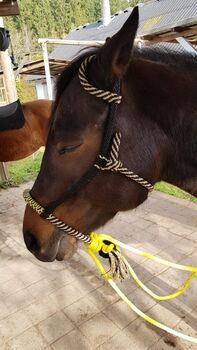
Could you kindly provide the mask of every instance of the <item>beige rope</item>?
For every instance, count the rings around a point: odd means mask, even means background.
[[[100,170],[107,170],[121,173],[121,174],[138,183],[144,187],[149,191],[153,191],[153,186],[147,181],[142,178],[138,175],[124,167],[123,166],[122,161],[118,160],[121,135],[120,133],[116,133],[113,139],[112,146],[110,154],[110,160],[102,156],[103,155],[98,156],[106,161],[105,167],[102,167],[96,164],[94,165]],[[81,84],[87,92],[110,103],[113,102],[120,104],[122,99],[122,96],[116,94],[109,91],[102,90],[95,87],[89,83],[86,77],[86,69],[88,65],[95,58],[95,54],[91,56],[86,58],[82,63],[79,69],[79,75],[78,73],[79,79]]]
[[[121,173],[127,177],[143,186],[149,190],[147,191],[153,191],[153,186],[145,180],[136,174],[124,167],[123,166],[122,162],[118,159],[121,136],[120,132],[114,135],[112,142],[111,150],[109,160],[101,155],[99,157],[107,162],[104,167],[102,167],[96,164],[94,166],[101,170],[107,170]],[[86,91],[95,96],[103,99],[109,102],[109,103],[113,102],[119,104],[121,103],[122,96],[116,94],[109,91],[105,91],[97,88],[91,85],[86,78],[85,74],[87,65],[93,60],[95,56],[91,56],[86,58],[79,69],[79,78],[82,85]],[[54,225],[66,233],[75,237],[89,244],[91,243],[90,237],[67,225],[62,221],[57,218],[52,214],[50,214],[45,218]],[[38,215],[42,216],[45,209],[38,203],[32,198],[28,190],[25,190],[23,195],[26,202]]]
[[[106,162],[105,166],[104,167],[98,166],[100,165],[95,164],[95,167],[101,170],[106,170],[116,172],[118,172],[143,186],[144,187],[149,191],[151,192],[153,190],[153,186],[147,181],[138,175],[124,167],[123,166],[122,162],[118,159],[119,155],[119,150],[121,138],[121,133],[119,132],[115,134],[113,138],[111,150],[109,159],[105,158],[106,157],[99,156],[100,158],[105,160]]]
[[[86,235],[71,227],[67,225],[52,214],[48,214],[50,215],[45,219],[63,231],[67,234],[71,235],[87,244],[92,251],[97,252],[101,251],[106,254],[109,258],[110,266],[110,273],[114,279],[121,279],[119,280],[125,279],[129,277],[129,270],[127,265],[122,257],[120,252],[114,244],[106,245],[104,241],[100,240],[99,236],[91,233],[91,236]],[[25,190],[23,194],[25,201],[36,213],[40,215],[44,212],[44,208],[32,198],[28,190]]]
[[[82,63],[79,69],[79,73],[78,74],[80,82],[84,89],[89,93],[110,103],[114,102],[115,103],[120,104],[121,102],[122,96],[116,94],[109,91],[102,90],[95,87],[89,83],[86,77],[86,69],[88,65],[95,57],[95,55],[93,55],[91,56],[86,58]]]
[[[78,239],[79,239],[86,243],[90,243],[91,241],[90,237],[82,233],[68,225],[67,225],[52,214],[51,214],[45,219],[47,220],[54,225],[66,233],[75,237]],[[31,197],[29,190],[25,190],[23,194],[24,199],[27,204],[39,215],[41,216],[44,211],[44,208]]]

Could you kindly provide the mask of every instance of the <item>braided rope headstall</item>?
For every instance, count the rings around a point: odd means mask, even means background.
[[[117,172],[123,175],[136,182],[144,187],[149,191],[153,191],[153,186],[147,181],[138,175],[124,167],[122,163],[118,158],[119,154],[119,150],[121,138],[121,133],[119,132],[114,134],[112,141],[111,149],[110,153],[110,157],[108,160],[105,156],[99,155],[99,159],[106,161],[105,166],[101,166],[97,164],[94,165],[97,169],[102,170]],[[87,92],[110,103],[115,102],[113,103],[121,104],[122,96],[116,94],[109,91],[102,90],[95,87],[91,85],[88,81],[86,77],[86,69],[89,63],[95,59],[95,55],[86,58],[82,63],[79,69],[79,79],[81,84]]]
[[[149,191],[153,191],[153,186],[147,181],[142,178],[138,175],[124,167],[122,163],[118,158],[121,138],[121,133],[119,132],[114,134],[111,145],[110,155],[109,159],[104,156],[100,155],[97,158],[101,160],[101,164],[96,163],[94,166],[96,168],[103,171],[109,171],[118,172],[123,175],[145,187]],[[62,221],[57,218],[51,213],[46,211],[46,208],[44,208],[32,198],[29,191],[26,190],[24,193],[24,198],[27,204],[39,215],[43,218],[47,220],[67,234],[71,235],[87,243],[91,243],[90,237],[67,225]],[[86,69],[89,63],[95,59],[95,55],[87,57],[82,63],[79,69],[79,78],[80,82],[84,88],[87,92],[112,104],[120,104],[123,97],[116,93],[99,89],[91,85],[88,81],[86,77]],[[106,163],[103,165],[103,161]]]
[[[79,69],[79,79],[82,86],[88,93],[104,100],[111,104],[111,107],[108,120],[109,120],[103,143],[100,150],[101,154],[97,157],[97,160],[89,172],[88,172],[70,189],[61,198],[44,208],[33,198],[28,190],[25,190],[23,195],[26,202],[38,215],[66,233],[87,244],[89,249],[95,252],[99,252],[101,256],[108,258],[111,266],[111,272],[113,277],[117,276],[121,279],[129,275],[128,268],[124,261],[118,248],[110,241],[95,238],[93,233],[89,236],[82,233],[70,226],[66,224],[61,220],[54,216],[52,212],[56,207],[62,203],[71,195],[75,193],[76,189],[80,189],[82,184],[86,184],[92,177],[96,175],[95,170],[118,172],[141,185],[149,191],[153,191],[153,186],[148,182],[133,172],[124,167],[122,163],[119,159],[119,152],[121,136],[120,132],[114,133],[115,121],[115,116],[117,108],[117,105],[121,103],[122,97],[118,92],[120,91],[120,86],[119,81],[116,85],[113,92],[103,90],[95,87],[89,83],[86,77],[86,69],[88,65],[96,56],[90,56],[83,61]],[[109,151],[109,147],[111,146],[109,160],[106,156]]]

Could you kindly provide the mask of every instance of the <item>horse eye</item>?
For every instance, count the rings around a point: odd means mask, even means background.
[[[71,146],[66,146],[62,147],[59,151],[59,154],[62,155],[65,153],[73,152],[75,150],[82,145],[80,143],[79,145]]]

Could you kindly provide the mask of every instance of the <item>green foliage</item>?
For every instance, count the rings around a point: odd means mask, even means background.
[[[36,83],[32,82],[33,83],[27,82],[25,78],[17,78],[16,81],[16,87],[18,98],[19,98],[21,102],[25,102],[35,100],[36,98],[35,84]]]
[[[24,101],[24,97],[21,85],[19,80],[17,77],[16,82],[16,88],[18,97],[22,103]]]
[[[156,190],[161,192],[166,193],[175,197],[179,198],[188,199],[195,203],[197,203],[197,198],[196,198],[192,196],[186,192],[182,190],[175,186],[173,186],[167,183],[162,181],[162,182],[157,183],[154,187]]]
[[[111,14],[113,14],[120,10],[123,10],[129,7],[130,5],[131,7],[131,1],[123,0],[110,0]],[[136,0],[135,2],[137,2]]]
[[[33,160],[32,156],[31,156],[19,161],[11,162],[9,165],[9,177],[10,177],[8,182],[4,181],[0,181],[0,188],[5,188],[11,186],[15,186],[31,180],[34,179],[37,175],[39,171],[43,153],[41,150],[37,155],[35,159]]]

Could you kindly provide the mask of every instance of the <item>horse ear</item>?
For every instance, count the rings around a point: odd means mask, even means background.
[[[127,20],[119,31],[112,37],[108,39],[100,50],[98,57],[98,62],[101,64],[105,74],[112,77],[114,74],[119,77],[123,75],[126,70],[130,60],[131,52],[136,34],[138,26],[139,20],[139,12],[138,7],[135,7]]]

